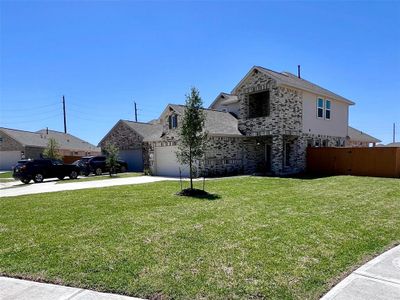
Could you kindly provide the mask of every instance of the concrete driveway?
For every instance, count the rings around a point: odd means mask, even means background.
[[[138,176],[136,177],[132,177],[108,179],[102,179],[91,181],[79,182],[79,180],[71,180],[71,183],[57,184],[58,180],[49,179],[41,183],[33,184],[23,184],[18,181],[12,181],[0,184],[0,197],[6,197],[33,194],[53,192],[71,190],[75,190],[93,188],[99,188],[113,186],[128,185],[148,183],[169,180],[178,180],[175,178],[148,176]]]

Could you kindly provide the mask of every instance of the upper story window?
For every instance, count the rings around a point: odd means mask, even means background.
[[[318,98],[317,101],[317,117],[319,118],[323,118],[324,108],[324,100],[322,98]]]
[[[171,115],[168,117],[169,129],[177,128],[178,126],[178,119],[177,115]]]
[[[248,118],[266,117],[270,115],[270,95],[269,91],[265,91],[263,92],[255,93],[249,95],[249,111]]]
[[[330,120],[331,116],[331,101],[329,100],[325,100],[325,119]]]
[[[326,120],[330,120],[331,118],[331,101],[326,99],[325,100],[322,98],[317,98],[317,118],[325,118]]]

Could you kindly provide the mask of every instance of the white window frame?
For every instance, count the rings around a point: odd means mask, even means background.
[[[324,104],[324,116],[325,120],[331,120],[332,116],[332,101],[328,99],[325,99]],[[330,107],[328,110],[327,105],[328,101],[330,103]],[[327,116],[326,112],[329,111],[329,118],[327,118]]]
[[[324,118],[325,106],[325,102],[324,98],[320,97],[317,97],[316,102],[316,116],[318,119],[322,119]],[[322,109],[322,116],[320,117],[318,113],[320,108],[321,109]],[[322,108],[319,105],[319,100],[322,100]]]

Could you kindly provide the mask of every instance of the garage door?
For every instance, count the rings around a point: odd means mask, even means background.
[[[19,151],[0,151],[0,170],[11,170],[14,165],[21,159],[21,152]]]
[[[177,151],[177,146],[167,146],[163,147],[155,147],[156,171],[156,175],[161,176],[168,176],[179,177],[179,168],[181,168],[182,176],[187,178],[189,175],[189,170],[188,166],[184,166],[179,164],[177,160],[175,152]]]
[[[143,162],[142,151],[141,149],[137,149],[135,150],[121,150],[119,151],[119,155],[120,159],[128,163],[128,170],[131,171],[139,172],[143,171]]]

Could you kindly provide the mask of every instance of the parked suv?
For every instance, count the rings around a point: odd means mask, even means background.
[[[85,157],[82,157],[79,162],[76,162],[76,165],[80,166],[81,170],[81,173],[87,176],[91,173],[93,173],[96,175],[100,175],[105,172],[109,172],[109,168],[106,163],[106,156],[89,156]],[[127,171],[128,166],[126,162],[121,160],[118,160],[118,165],[116,168],[116,172],[120,172],[122,173]]]
[[[65,164],[61,161],[57,160],[43,159],[38,159],[34,160],[27,160],[19,161],[13,170],[13,178],[19,180],[24,183],[27,184],[33,179],[35,183],[40,183],[46,178],[57,178],[61,180],[68,176],[71,179],[77,179],[80,170],[78,166],[73,165]]]

